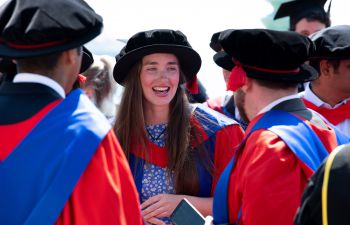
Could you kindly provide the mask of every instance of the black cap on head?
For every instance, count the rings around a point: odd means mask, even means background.
[[[116,58],[116,62],[113,73],[114,78],[116,82],[122,85],[131,68],[133,67],[135,63],[142,59],[144,56],[155,53],[173,53],[178,59],[182,70],[185,76],[186,81],[190,81],[194,79],[201,66],[201,59],[199,55],[191,46],[187,40],[186,36],[182,33],[183,32],[165,29],[157,29],[140,32],[132,36],[128,41],[126,45],[115,58]]]
[[[219,37],[221,32],[217,32],[213,34],[209,45],[210,45],[210,46],[214,51],[218,52],[222,50],[222,47],[219,41]]]
[[[11,58],[23,58],[40,56],[63,51],[81,46],[94,38],[101,33],[102,25],[102,18],[94,12],[90,6],[82,0],[26,0],[11,0],[0,6],[0,56]]]
[[[324,6],[327,1],[328,0],[295,0],[293,1],[289,1],[281,4],[275,15],[274,20],[285,17],[290,17],[290,22],[291,28],[294,27],[297,22],[303,18],[311,18],[319,20],[327,26],[329,26],[330,8],[331,4],[329,4],[329,7],[327,13],[324,9]]]
[[[228,30],[220,35],[220,42],[225,52],[233,58],[235,63],[241,65],[246,72],[248,77],[264,80],[302,82],[312,80],[317,77],[317,73],[312,67],[303,64],[305,63],[314,51],[314,44],[309,38],[295,32],[287,31],[279,31],[263,29],[247,29],[243,30]]]
[[[327,28],[317,32],[310,36],[311,40],[315,43],[316,51],[310,59],[350,59],[350,25],[338,25],[340,26],[335,26]]]
[[[84,46],[83,47],[82,54],[82,59],[80,73],[83,73],[85,71],[93,64],[94,60],[92,53]]]
[[[231,71],[235,65],[232,59],[232,57],[227,54],[227,53],[223,51],[218,51],[213,57],[214,62],[220,67],[226,70]]]

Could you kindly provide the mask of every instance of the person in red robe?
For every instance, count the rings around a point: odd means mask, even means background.
[[[243,129],[246,129],[247,125],[246,121],[243,120],[246,118],[241,118],[240,114],[235,102],[234,96],[234,92],[227,90],[223,95],[209,99],[203,104],[207,105],[210,108],[223,114],[239,122]],[[235,65],[231,58],[227,53],[222,50],[222,47],[219,41],[219,37],[221,32],[217,32],[212,35],[210,47],[216,52],[213,57],[214,62],[220,67],[222,68],[222,72],[226,86],[228,85],[230,74],[231,76],[231,71]]]
[[[310,37],[314,42],[316,46],[316,51],[310,60],[310,65],[314,67],[319,73],[319,77],[308,84],[304,92],[300,93],[307,107],[318,112],[345,134],[350,137],[350,54],[350,25],[340,25],[324,29],[314,34]]]
[[[143,224],[136,188],[126,159],[116,137],[107,120],[88,99],[79,88],[72,91],[73,84],[77,79],[81,65],[82,45],[100,34],[102,27],[102,18],[98,15],[83,1],[54,0],[49,2],[45,0],[10,0],[0,6],[0,30],[1,36],[0,57],[15,59],[18,73],[13,80],[4,82],[0,88],[0,197],[0,220],[2,224],[56,224],[60,225],[75,224]]]
[[[300,203],[301,196],[309,178],[332,149],[340,142],[350,141],[334,129],[317,114],[307,109],[297,94],[297,82],[304,82],[317,78],[317,73],[311,67],[302,64],[314,50],[314,45],[310,39],[294,32],[286,32],[261,29],[247,30],[228,30],[219,38],[224,51],[232,57],[236,65],[230,76],[231,90],[237,91],[238,105],[245,116],[250,121],[243,141],[238,148],[235,155],[219,180],[214,196],[214,224],[274,225],[292,225],[294,216]]]

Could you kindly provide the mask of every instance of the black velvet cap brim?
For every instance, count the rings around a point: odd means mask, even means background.
[[[80,35],[79,38],[72,40],[56,45],[47,47],[39,48],[16,48],[8,46],[5,42],[0,42],[0,57],[15,59],[34,57],[42,56],[67,50],[79,47],[83,45],[93,39],[101,33],[102,27],[103,26],[97,26],[92,29],[88,30],[90,31],[84,35]]]
[[[220,67],[226,70],[231,71],[235,65],[232,60],[232,57],[228,55],[228,54],[223,51],[219,51],[221,52],[217,52],[213,57],[214,62]]]
[[[94,60],[92,53],[85,47],[83,47],[82,55],[82,59],[80,73],[83,73],[85,71],[93,64]]]
[[[198,53],[191,48],[179,45],[155,44],[146,46],[130,51],[119,59],[116,63],[113,73],[114,78],[116,82],[122,85],[131,68],[140,60],[145,56],[150,54],[157,53],[170,53],[176,55],[180,63],[181,69],[185,75],[186,81],[190,81],[195,77],[199,70],[201,66],[201,59]]]
[[[243,67],[246,72],[248,77],[260,80],[274,81],[283,82],[295,82],[297,83],[302,82],[306,82],[314,80],[318,78],[318,73],[314,68],[309,65],[305,64],[304,64],[299,67],[300,71],[296,73],[284,74],[279,74],[260,71]]]

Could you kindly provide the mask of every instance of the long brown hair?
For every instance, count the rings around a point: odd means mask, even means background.
[[[191,125],[191,110],[186,96],[180,84],[175,95],[170,104],[169,116],[165,143],[167,148],[168,164],[167,168],[169,172],[174,171],[175,189],[177,193],[193,195],[197,195],[199,190],[199,178],[196,166],[196,157],[204,158],[205,168],[211,173],[209,157],[206,153],[204,145],[198,145],[195,151],[190,144],[191,140],[195,139],[197,143],[201,143],[202,137],[196,127]],[[146,143],[147,137],[146,137],[144,113],[143,112],[143,98],[140,78],[141,62],[137,62],[130,71],[124,82],[125,88],[114,127],[115,131],[126,156],[129,157],[132,143],[143,147],[147,154]],[[184,80],[184,74],[180,71],[180,82]]]

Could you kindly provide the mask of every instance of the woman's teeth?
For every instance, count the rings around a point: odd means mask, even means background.
[[[157,92],[168,92],[170,89],[170,87],[153,87],[152,89]]]

